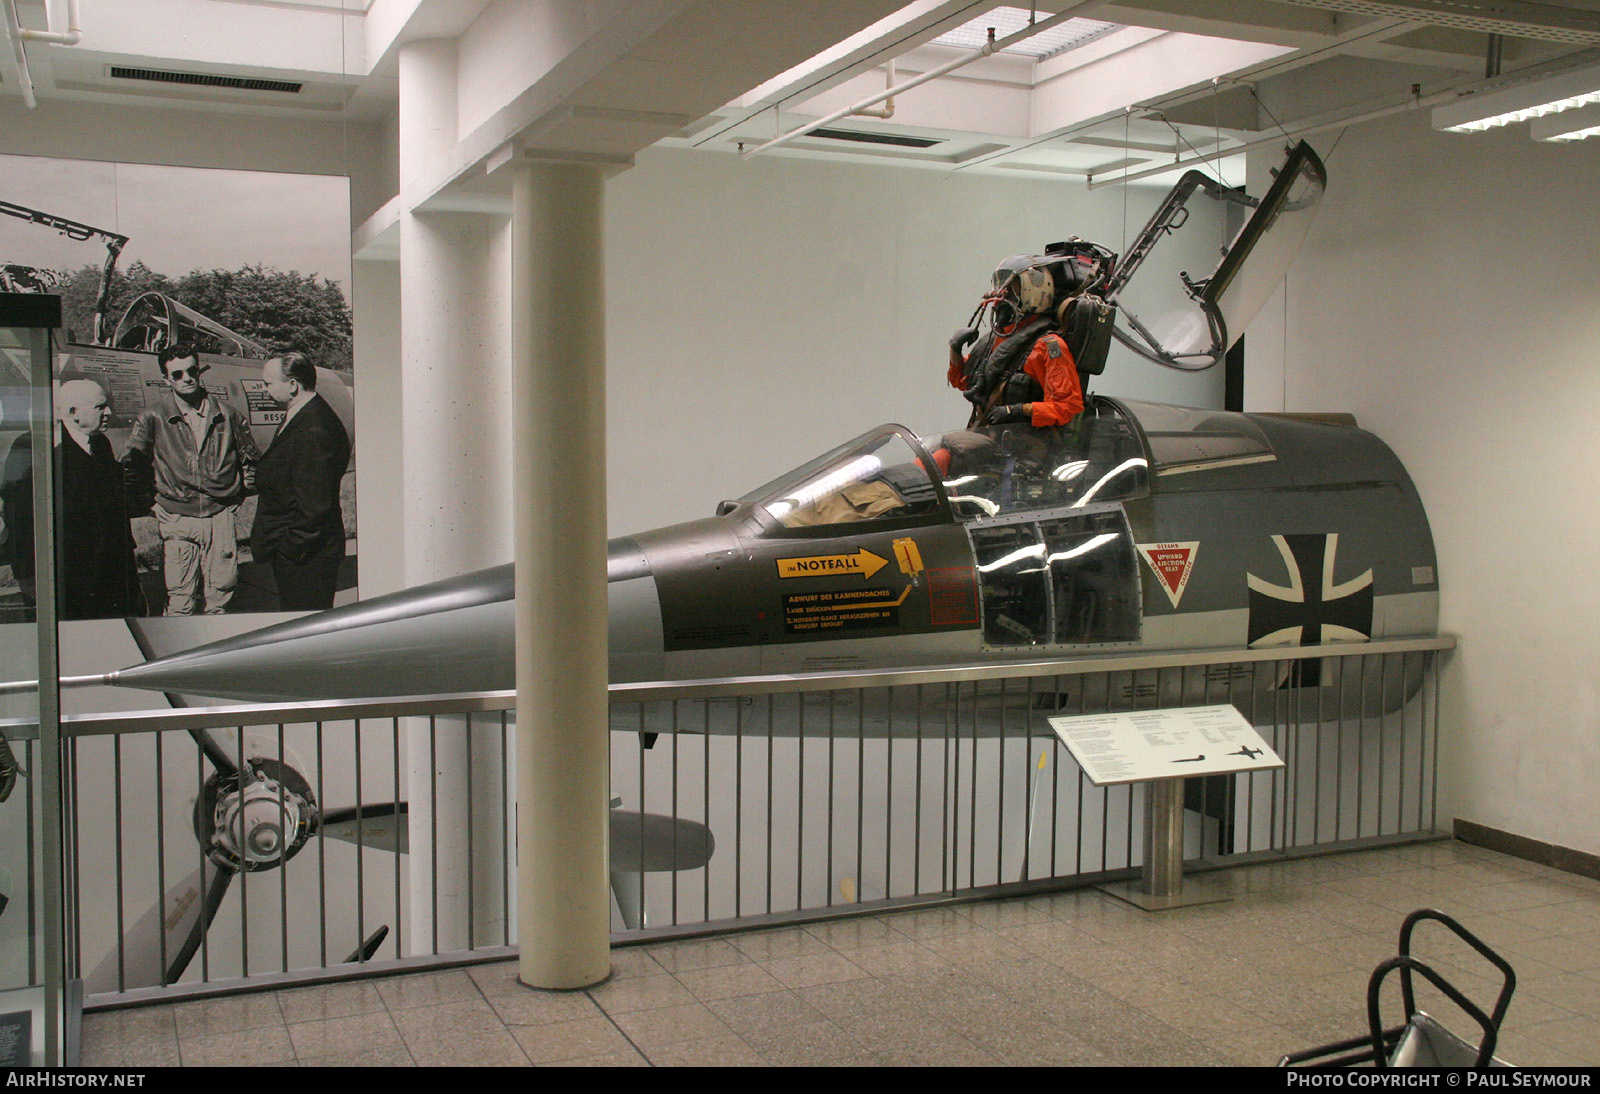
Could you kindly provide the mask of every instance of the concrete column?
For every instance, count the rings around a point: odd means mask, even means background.
[[[419,210],[429,175],[456,149],[457,69],[455,42],[428,40],[403,45],[399,58],[399,169],[404,210],[399,217],[401,252],[399,283],[401,338],[398,378],[398,454],[403,466],[397,509],[402,585],[411,587],[504,562],[510,556],[510,487],[505,475],[486,474],[484,469],[507,466],[510,449],[509,305],[506,296],[510,264],[505,217]],[[471,939],[495,938],[502,901],[496,856],[483,857],[467,870],[473,835],[468,815],[481,830],[499,831],[500,775],[479,746],[476,762],[469,761],[467,729],[462,718],[409,719],[405,724],[407,799],[413,803],[410,837],[411,903],[405,922],[407,952],[465,948]],[[469,903],[480,922],[467,923]],[[468,900],[469,879],[478,891]]]
[[[605,402],[602,207],[603,175],[593,167],[552,164],[515,167],[512,227],[512,316],[514,497],[516,600],[519,975],[524,985],[574,990],[609,976],[608,773]]]

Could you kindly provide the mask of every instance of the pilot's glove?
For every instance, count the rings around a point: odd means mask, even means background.
[[[1026,423],[1031,422],[1032,412],[1031,403],[1000,405],[989,410],[988,418],[989,424]]]
[[[964,327],[957,330],[951,337],[948,344],[953,351],[961,353],[977,339],[979,332],[977,328],[971,327]]]

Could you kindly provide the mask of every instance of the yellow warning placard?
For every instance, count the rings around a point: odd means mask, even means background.
[[[860,575],[863,579],[869,579],[887,564],[886,559],[862,548],[853,554],[827,555],[776,559],[779,578],[794,578]]]

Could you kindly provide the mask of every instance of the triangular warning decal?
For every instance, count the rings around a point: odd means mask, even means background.
[[[1191,575],[1199,545],[1198,541],[1144,544],[1136,544],[1137,548],[1166,592],[1174,608],[1178,607]]]

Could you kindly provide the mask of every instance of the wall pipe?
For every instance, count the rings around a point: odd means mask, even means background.
[[[15,0],[0,0],[0,5],[4,8],[6,34],[12,48],[14,65],[17,75],[20,93],[25,106],[30,109],[36,106],[32,80],[23,43],[22,32],[15,7]]]
[[[893,117],[895,112],[895,101],[892,93],[896,75],[896,60],[892,58],[886,64],[886,87],[890,89],[891,93],[880,108],[868,108],[857,111],[855,115],[888,120]]]
[[[81,41],[80,14],[80,0],[67,0],[68,10],[68,27],[64,32],[53,29],[41,31],[23,28],[18,24],[17,33],[20,38],[27,41],[36,41],[49,44],[76,45]],[[47,0],[45,5],[47,27],[51,27],[54,21],[51,17],[52,5]]]
[[[1107,4],[1110,0],[1077,0],[1055,15],[1030,25],[997,41],[991,27],[988,41],[976,50],[927,71],[905,82],[778,136],[754,148],[740,153],[742,158],[749,158],[846,117],[862,113],[878,103],[1009,47],[1055,25]]]

